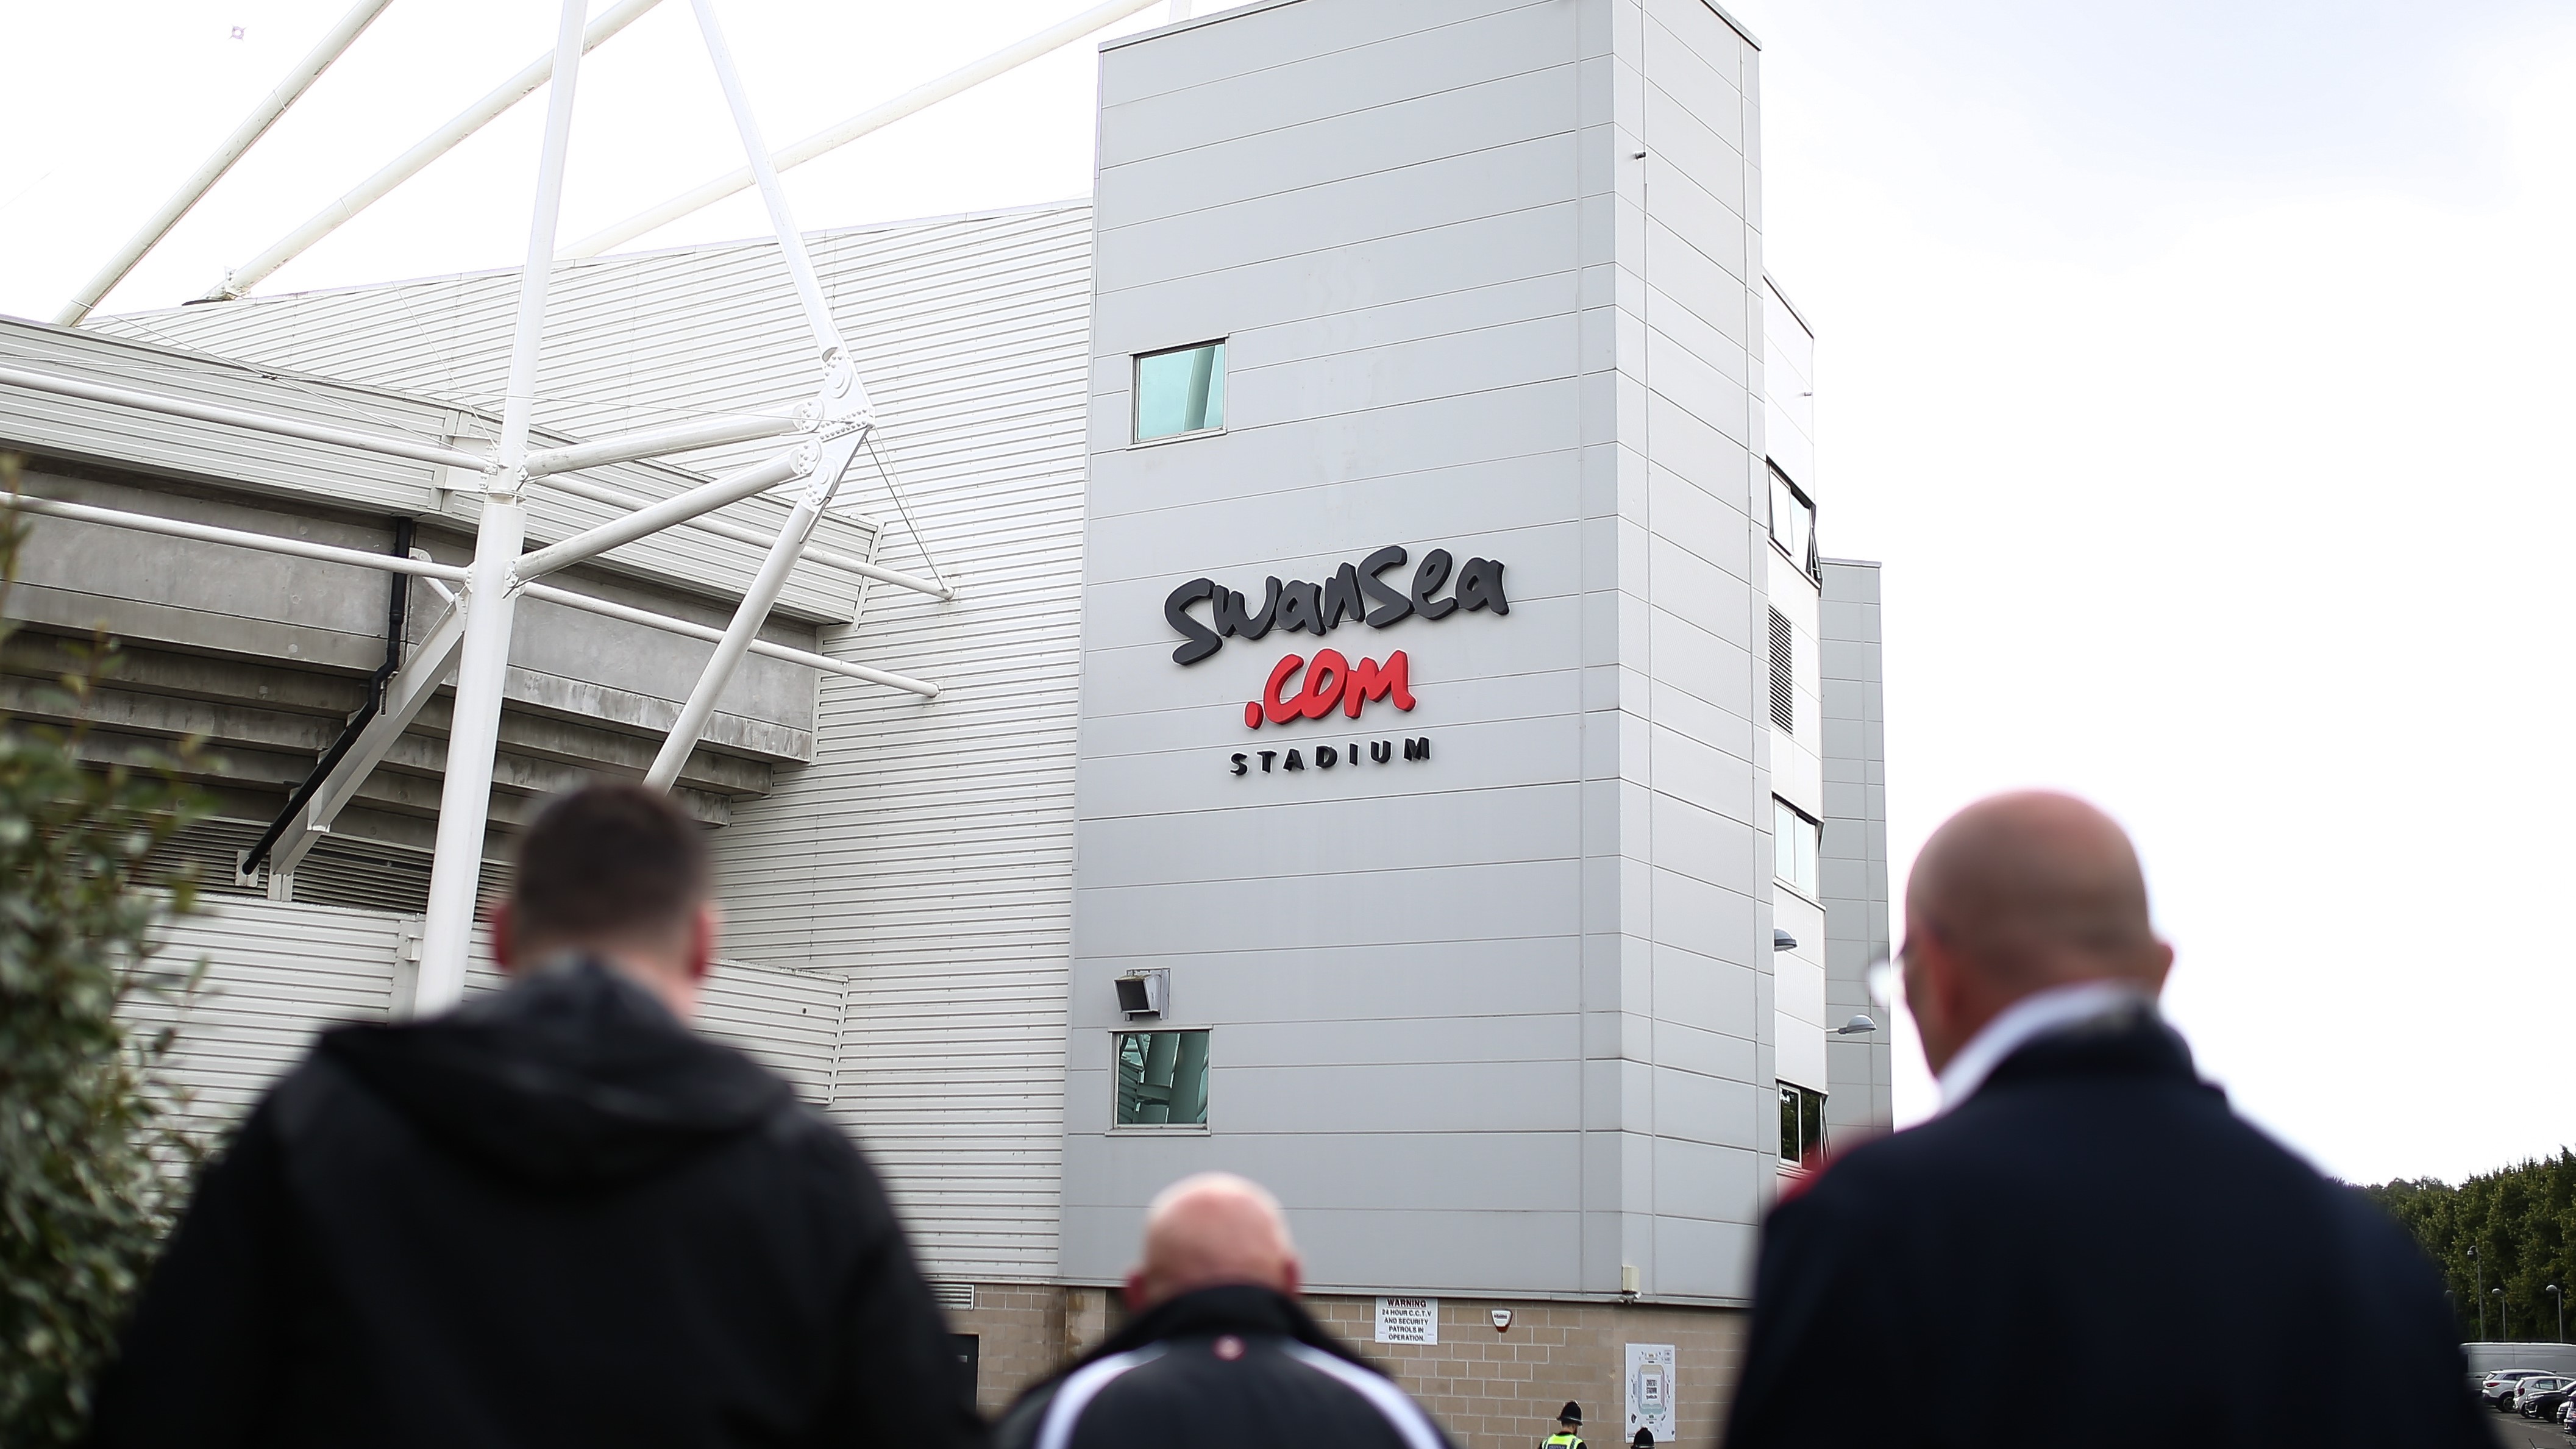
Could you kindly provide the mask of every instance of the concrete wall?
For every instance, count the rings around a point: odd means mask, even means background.
[[[1318,1286],[1615,1295],[1628,1265],[1652,1296],[1739,1302],[1770,1161],[1767,777],[1751,705],[1763,595],[1750,512],[1760,463],[1748,85],[1754,51],[1713,9],[1689,3],[1307,0],[1246,8],[1114,43],[1103,52],[1071,1025],[1066,1067],[1064,1273],[1096,1283],[1123,1268],[1144,1200],[1183,1171],[1225,1165],[1269,1182],[1291,1206]],[[1266,577],[1317,581],[1389,544],[1504,561],[1511,609],[1232,642],[1199,664],[1177,665],[1165,597],[1200,575],[1260,599]],[[1112,1130],[1113,976],[1142,965],[1171,970],[1169,1025],[1215,1032],[1210,1131]],[[1417,708],[1246,729],[1244,712],[1282,656],[1331,647],[1354,659],[1406,652]],[[1221,434],[1135,446],[1130,430],[1133,354],[1224,337],[1227,425]],[[1428,738],[1429,760],[1288,773],[1285,751]],[[1276,767],[1232,774],[1232,755],[1266,749]]]

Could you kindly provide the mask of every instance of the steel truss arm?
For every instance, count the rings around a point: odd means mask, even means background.
[[[609,436],[582,443],[530,452],[523,465],[523,473],[531,478],[740,442],[753,441],[806,430],[815,424],[811,416],[760,416],[717,419]]]
[[[549,51],[289,234],[234,271],[204,299],[210,301],[236,299],[524,99],[551,78],[556,57]],[[591,23],[583,36],[583,51],[593,49],[653,8],[661,0],[625,0]]]
[[[774,165],[780,172],[798,166],[1154,5],[1161,0],[1111,0],[774,153]],[[744,167],[580,240],[560,254],[564,260],[597,256],[753,186],[757,181],[751,168]]]
[[[847,357],[847,349],[832,316],[761,133],[710,0],[690,0],[708,53],[735,124],[751,171],[760,190],[780,248],[819,354],[827,363]],[[866,421],[867,406],[863,390],[857,398],[857,421]]]
[[[198,402],[0,365],[0,384],[280,435],[459,468],[473,473],[491,473],[495,466],[492,461],[447,446],[390,435],[361,432],[243,409]]]
[[[522,590],[529,598],[573,608],[707,642],[722,642],[725,633],[712,627],[541,584],[527,584]],[[929,699],[938,697],[941,687],[935,683],[754,638],[748,644],[748,652],[812,668],[826,673],[906,691]]]
[[[347,752],[333,766],[320,788],[312,794],[298,821],[277,841],[268,858],[271,871],[290,875],[304,855],[330,831],[336,819],[440,687],[454,673],[465,630],[468,601],[462,598],[449,602],[420,645],[386,683],[381,705]]]
[[[60,326],[75,326],[91,312],[285,113],[387,7],[391,0],[359,0],[219,147],[73,297],[53,321]]]
[[[859,576],[921,592],[947,601],[957,596],[954,588],[939,582],[878,565],[855,556],[809,544],[803,558]],[[651,506],[650,500],[590,482],[556,475],[547,479],[548,487],[596,502],[630,511]],[[775,540],[756,531],[710,516],[702,515],[689,521],[687,526],[766,551]]]
[[[596,526],[554,544],[517,557],[513,576],[521,583],[530,581],[703,514],[745,499],[811,472],[821,449],[809,441],[775,457]]]
[[[647,787],[668,790],[701,736],[716,703],[781,593],[816,523],[865,440],[864,431],[854,431],[829,441],[809,484],[745,594],[645,779]]]
[[[466,569],[419,559],[370,552],[144,514],[133,513],[22,495],[0,505],[0,513],[12,508],[26,512],[204,542],[210,542],[383,571],[453,581],[465,580]]]

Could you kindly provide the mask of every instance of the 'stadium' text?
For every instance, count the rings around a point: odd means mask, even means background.
[[[1356,768],[1364,762],[1380,766],[1395,761],[1400,744],[1401,759],[1408,762],[1428,761],[1432,744],[1428,737],[1414,737],[1399,741],[1381,740],[1369,742],[1365,748],[1356,743],[1340,746],[1327,745],[1312,747],[1313,769],[1330,770],[1345,763]],[[1268,749],[1230,754],[1230,774],[1240,777],[1252,772],[1256,758],[1261,773],[1301,772],[1308,768],[1308,751],[1302,747],[1283,751]]]
[[[1257,641],[1274,628],[1322,635],[1351,619],[1373,628],[1385,628],[1413,614],[1435,621],[1457,611],[1487,609],[1497,615],[1509,614],[1502,562],[1474,557],[1457,567],[1449,551],[1435,548],[1423,556],[1402,588],[1383,576],[1410,560],[1406,548],[1390,544],[1355,564],[1346,563],[1322,583],[1268,577],[1259,609],[1250,608],[1245,596],[1204,577],[1190,580],[1172,591],[1163,607],[1168,624],[1185,640],[1173,653],[1174,662],[1187,666],[1216,654],[1228,637]],[[1190,611],[1203,600],[1210,605],[1205,622]],[[1434,597],[1450,580],[1455,567],[1455,585],[1450,597]]]

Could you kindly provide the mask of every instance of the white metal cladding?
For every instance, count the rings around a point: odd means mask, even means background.
[[[869,1144],[933,1274],[989,1280],[1048,1276],[1055,1268],[1070,888],[1073,735],[1091,245],[1089,205],[1069,204],[814,234],[811,255],[878,409],[881,445],[941,566],[963,591],[953,604],[890,588],[867,593],[863,628],[822,630],[819,650],[942,682],[936,705],[835,679],[822,680],[815,763],[779,772],[771,796],[739,803],[717,843],[729,954],[766,966],[851,973],[834,1111]],[[805,384],[793,346],[804,327],[771,242],[610,257],[561,266],[550,294],[541,423],[583,437],[674,421],[687,412],[757,406]],[[197,307],[135,320],[201,347],[473,403],[496,400],[506,364],[512,272]],[[866,466],[852,491],[889,527],[876,561],[918,571],[921,561],[892,501]],[[766,456],[758,443],[692,454],[691,466],[712,472]]]
[[[0,442],[151,473],[208,481],[285,500],[431,519],[470,535],[481,507],[475,481],[431,464],[0,384]],[[300,420],[437,441],[464,437],[470,452],[497,434],[497,419],[470,408],[384,388],[282,372],[299,365],[284,356],[233,360],[164,343],[222,351],[222,329],[189,327],[196,315],[219,307],[130,318],[101,318],[79,332],[0,318],[0,362],[100,383],[295,417]],[[757,569],[765,550],[696,530],[678,528],[638,541],[594,562],[595,566],[716,598],[738,595]],[[846,621],[859,591],[848,575],[812,565],[799,570],[779,604],[781,614],[809,621]],[[539,484],[530,493],[530,546],[565,538],[624,511]],[[584,470],[586,479],[650,501],[672,496],[706,480],[690,470],[658,463],[626,463]],[[719,510],[719,516],[772,537],[791,506],[766,495]],[[866,555],[874,525],[860,515],[829,518],[815,541],[847,553]],[[801,399],[793,389],[734,404],[725,411],[776,411]],[[547,430],[531,437],[550,446],[573,438]]]
[[[196,994],[184,1002],[147,993],[129,999],[129,1017],[147,1025],[179,1027],[169,1073],[190,1098],[184,1125],[208,1137],[237,1121],[280,1074],[305,1054],[318,1030],[341,1022],[384,1019],[390,1004],[402,918],[381,912],[251,899],[202,900],[202,911],[168,922],[157,935],[164,948],[153,964],[161,972],[184,972],[201,960],[205,970]]]
[[[777,970],[728,961],[716,962],[703,984],[696,1027],[707,1035],[730,1044],[788,1078],[807,1102],[819,1108],[829,1107],[844,995],[842,980],[823,973]],[[478,930],[469,954],[463,994],[467,1000],[508,985],[490,954],[488,937]]]
[[[237,1121],[276,1079],[305,1055],[318,1032],[337,1023],[385,1020],[394,1002],[405,943],[418,940],[418,915],[224,896],[201,900],[201,910],[166,922],[156,935],[163,948],[152,964],[155,975],[180,977],[202,963],[203,973],[192,996],[139,992],[128,1000],[127,1018],[146,1028],[176,1027],[169,1074],[188,1099],[181,1126],[210,1139]],[[840,977],[724,962],[714,967],[702,997],[698,1028],[749,1053],[786,1077],[817,1107],[829,1105],[845,992]],[[480,940],[469,967],[468,994],[496,989],[503,983]]]

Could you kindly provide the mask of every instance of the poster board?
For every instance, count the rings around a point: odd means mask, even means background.
[[[1657,1446],[1672,1444],[1678,1435],[1675,1405],[1677,1382],[1677,1350],[1672,1344],[1626,1344],[1625,1400],[1626,1428],[1623,1438],[1631,1443],[1640,1427],[1650,1431]]]

